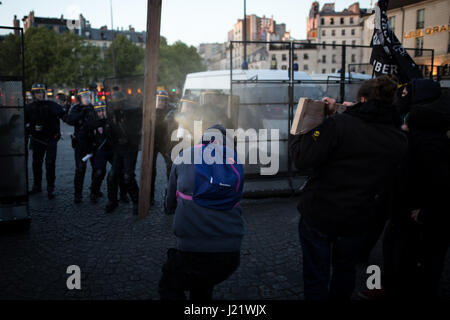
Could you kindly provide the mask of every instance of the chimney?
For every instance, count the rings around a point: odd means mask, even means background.
[[[16,15],[14,15],[13,23],[13,27],[16,28],[20,28],[20,21],[18,20]],[[17,30],[14,30],[14,33],[16,37],[19,36],[19,30],[15,29]]]
[[[359,2],[356,2],[349,6],[349,11],[353,13],[358,14],[360,13],[360,9]]]
[[[17,18],[17,15],[14,15],[13,23],[13,27],[15,28],[19,28],[20,26],[20,22]]]

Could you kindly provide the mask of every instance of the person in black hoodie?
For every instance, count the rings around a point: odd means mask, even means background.
[[[395,299],[402,298],[420,298],[432,299],[437,298],[439,282],[443,269],[446,255],[450,242],[448,229],[450,225],[450,204],[447,199],[450,188],[450,140],[448,134],[450,127],[450,111],[448,91],[442,93],[438,82],[426,79],[413,80],[405,89],[398,107],[405,119],[404,130],[408,130],[409,146],[403,172],[399,180],[394,210],[386,231],[383,245],[385,270],[384,281],[387,297]]]
[[[401,162],[407,149],[407,138],[394,124],[394,109],[392,105],[397,83],[386,75],[363,83],[361,91],[370,92],[366,102],[358,103],[341,114],[336,114],[326,119],[321,125],[304,135],[289,136],[289,149],[297,169],[313,168],[313,173],[302,189],[301,199],[298,207],[301,217],[299,228],[300,239],[303,251],[303,272],[306,300],[349,299],[353,291],[355,283],[355,269],[371,223],[376,215],[377,207],[387,197],[392,182],[391,178]],[[334,108],[332,99],[324,99]],[[332,266],[333,273],[330,280],[330,270]]]

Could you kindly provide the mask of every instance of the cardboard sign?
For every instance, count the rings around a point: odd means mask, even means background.
[[[308,98],[301,98],[298,105],[296,113],[294,117],[293,122],[291,129],[291,135],[297,135],[304,134],[310,131],[320,125],[324,120],[327,117],[331,114],[329,107],[325,102],[313,100]],[[344,105],[340,104],[336,104],[336,113],[341,113],[343,112],[348,108]]]

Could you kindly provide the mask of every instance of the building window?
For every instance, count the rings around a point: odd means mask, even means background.
[[[322,32],[322,36],[326,36],[326,31],[324,29]]]
[[[388,18],[389,24],[393,33],[395,33],[396,18],[397,17],[393,16]]]
[[[351,56],[351,62],[354,63],[356,62],[356,56],[357,55],[353,54]]]
[[[447,53],[450,53],[450,32],[449,35],[448,48]]]
[[[352,46],[355,46],[356,44],[356,40],[352,40]]]
[[[282,54],[282,61],[287,61],[287,57],[286,54]]]
[[[333,44],[332,48],[335,49],[336,49],[336,41],[333,41],[332,44]]]
[[[304,65],[304,71],[308,71],[309,69],[308,65]]]
[[[336,32],[333,28],[332,32],[332,36],[335,36],[336,34]]]
[[[334,68],[333,67],[331,72],[334,73],[336,72],[336,69]]]
[[[346,40],[342,41],[342,45],[346,45],[346,41],[344,41]]]
[[[322,74],[325,74],[326,73],[326,69],[322,69]]]
[[[321,18],[321,25],[325,25],[325,21],[324,18]]]
[[[326,49],[326,43],[324,40],[322,43],[322,48],[325,49]]]
[[[416,29],[420,29],[424,28],[425,10],[426,9],[421,9],[417,11],[417,18]]]
[[[344,24],[344,18],[341,17],[340,19],[340,23],[341,25]]]
[[[333,25],[334,25],[334,18],[330,18],[330,24]]]
[[[298,60],[298,56],[295,52],[294,57],[294,61]]]
[[[272,60],[276,60],[276,55],[274,54],[272,54]]]
[[[422,56],[423,54],[423,50],[422,52],[424,41],[423,37],[417,37],[416,40],[416,47],[415,56]]]
[[[345,29],[342,29],[341,31],[341,35],[344,36],[345,36]]]
[[[352,17],[350,17],[350,24],[354,24],[354,18]]]
[[[309,56],[306,52],[303,56],[304,61],[305,60],[308,60],[309,58]]]
[[[332,56],[332,63],[336,63],[336,56],[334,53]]]
[[[351,35],[354,36],[355,34],[355,29],[351,29]]]
[[[322,58],[322,63],[326,63],[326,55],[323,55]]]

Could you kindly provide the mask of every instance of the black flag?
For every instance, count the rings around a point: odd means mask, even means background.
[[[372,52],[370,62],[373,66],[375,75],[378,76],[388,74],[393,74],[399,79],[400,83],[406,83],[415,78],[423,78],[423,75],[421,71],[407,52],[393,32],[388,22],[387,14],[388,0],[379,0],[376,10],[374,34],[371,42]]]

